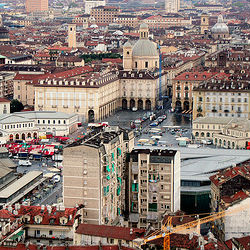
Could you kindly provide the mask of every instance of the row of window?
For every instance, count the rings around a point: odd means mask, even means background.
[[[234,99],[236,98],[231,98],[231,102],[236,102],[237,100],[239,104],[240,103],[244,101],[246,103],[248,102],[248,98],[240,99],[242,98]],[[211,98],[211,100],[208,96],[206,99],[207,102],[217,102],[217,98],[213,98],[215,99]],[[198,101],[202,102],[204,100],[202,99],[204,98],[200,97],[199,96]],[[225,100],[223,98],[219,98],[219,102],[224,102]]]
[[[9,129],[22,128],[33,127],[33,125],[35,124],[31,123],[26,124],[28,123],[24,124],[18,124],[6,125],[5,124],[4,129]]]
[[[56,120],[50,121],[52,120],[38,120],[38,122],[37,120],[38,124],[56,124]],[[62,120],[57,120],[57,124],[66,124],[66,120],[60,121]]]

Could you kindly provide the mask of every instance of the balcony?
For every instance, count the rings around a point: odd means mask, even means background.
[[[227,109],[224,110],[225,113],[229,113],[229,110]]]
[[[51,240],[67,241],[73,241],[73,238],[65,237],[64,235],[56,236],[51,236],[53,235],[48,236],[44,234],[40,235],[36,234],[38,235],[30,236],[32,235],[26,236],[28,240],[29,239],[36,239]]]
[[[240,110],[235,111],[238,113],[242,113],[242,111]]]
[[[212,113],[213,111],[214,113],[218,111],[216,109],[212,109]]]

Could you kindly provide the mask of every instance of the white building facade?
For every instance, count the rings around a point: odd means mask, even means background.
[[[105,6],[106,4],[105,0],[85,0],[85,14],[90,14],[92,8],[100,6]]]

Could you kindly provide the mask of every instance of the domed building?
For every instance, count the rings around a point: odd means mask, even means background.
[[[154,69],[159,67],[159,54],[157,49],[157,45],[153,42],[149,40],[149,32],[148,25],[144,23],[140,25],[140,29],[139,31],[140,37],[138,41],[133,46],[128,42],[125,43],[123,47],[123,66],[124,70],[130,70],[134,69],[139,70],[147,69],[148,70],[153,71]]]
[[[213,26],[211,30],[212,36],[215,39],[221,39],[228,38],[229,36],[229,29],[226,23],[224,23],[223,18],[223,17],[224,16],[220,15],[219,14],[217,23]]]

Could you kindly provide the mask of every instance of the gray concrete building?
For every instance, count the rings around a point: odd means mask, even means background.
[[[123,180],[124,169],[125,153],[131,151],[134,144],[134,139],[133,132],[124,131],[116,127],[108,128],[95,131],[82,140],[72,144],[64,149],[63,172],[63,193],[64,205],[67,207],[73,207],[77,204],[84,204],[83,222],[93,224],[104,224],[113,225],[118,217],[123,214],[124,208],[124,202],[125,186]]]
[[[129,155],[127,170],[128,177],[128,185],[127,189],[128,193],[126,199],[129,212],[129,225],[133,227],[146,228],[149,222],[154,228],[160,228],[160,222],[166,212],[175,212],[180,209],[180,152],[176,150],[160,149],[143,149],[135,148]]]

